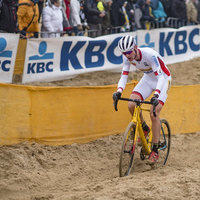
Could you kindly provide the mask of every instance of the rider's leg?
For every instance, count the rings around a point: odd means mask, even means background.
[[[136,105],[134,102],[129,102],[128,107],[129,111],[133,117],[134,110]],[[132,99],[137,99],[142,100],[142,99],[141,95],[136,93],[132,93],[130,97]],[[140,114],[141,124],[143,124],[145,122],[141,111]]]
[[[153,163],[154,163],[158,160],[159,156],[158,151],[158,144],[160,136],[160,131],[161,127],[159,118],[161,109],[162,109],[162,105],[159,103],[156,107],[156,117],[154,117],[153,112],[153,106],[151,106],[150,113],[150,115],[152,123],[153,142],[153,146],[152,150],[148,159],[148,162]]]
[[[156,105],[156,118],[153,114],[153,106],[151,106],[150,115],[152,123],[152,127],[153,139],[153,143],[158,143],[160,138],[160,128],[161,130],[160,120],[159,118],[161,110],[163,106],[159,103],[157,107]]]
[[[128,105],[129,112],[130,112],[133,117],[135,107],[136,105],[137,104],[133,102],[129,102]],[[142,100],[142,98],[139,94],[135,93],[132,93],[130,97],[130,99],[137,99]],[[144,121],[142,114],[141,112],[140,115],[142,124]]]

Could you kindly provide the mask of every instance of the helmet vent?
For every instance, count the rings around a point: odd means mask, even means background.
[[[123,37],[119,40],[118,45],[118,47],[121,52],[124,52],[129,51],[134,48],[134,45],[136,45],[135,42],[134,37],[130,36],[131,35],[127,35]]]

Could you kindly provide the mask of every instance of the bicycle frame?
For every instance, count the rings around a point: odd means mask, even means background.
[[[136,105],[132,120],[131,122],[134,122],[136,125],[136,129],[135,133],[136,132],[134,140],[134,144],[136,142],[137,138],[137,136],[138,132],[141,140],[141,141],[143,149],[143,153],[146,155],[149,155],[151,151],[152,137],[152,132],[150,128],[150,130],[148,142],[147,141],[144,135],[144,133],[141,125],[140,112],[143,111],[149,111],[150,113],[150,109],[140,107],[139,105]]]
[[[144,101],[136,99],[120,98],[119,100],[130,101],[135,102],[136,104],[134,112],[132,121],[130,122],[134,122],[136,125],[136,132],[134,140],[134,146],[136,143],[138,131],[140,137],[143,149],[143,153],[146,155],[149,155],[151,151],[151,146],[153,137],[152,136],[152,127],[150,130],[148,142],[147,141],[144,135],[144,133],[142,129],[140,115],[141,110],[150,112],[150,109],[144,108],[143,108],[139,105],[142,103],[149,104],[153,105],[153,113],[156,118],[155,105],[148,101]],[[116,112],[118,110],[117,107],[118,99],[117,101],[114,102]]]

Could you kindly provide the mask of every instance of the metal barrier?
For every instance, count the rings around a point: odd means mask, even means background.
[[[155,22],[153,23],[151,23],[151,28],[155,29],[158,28],[162,28],[167,27],[167,25],[165,21],[161,22],[159,22],[159,19],[155,19]]]
[[[85,36],[91,37],[92,35],[92,33],[96,32],[101,31],[102,34],[103,29],[89,29],[91,30],[87,30],[79,32],[78,35],[82,34],[81,33]],[[108,28],[106,29],[108,34],[111,34],[120,33],[121,26],[116,26],[118,27]]]
[[[159,22],[159,19],[156,19],[154,23],[151,23],[150,28],[150,29],[165,28],[179,28],[187,25],[187,20],[182,20],[177,18],[169,17],[166,21],[163,22]],[[82,35],[85,36],[91,37],[94,32],[100,31],[102,36],[102,29],[93,29],[89,30],[79,31],[77,35],[78,36]],[[61,35],[61,37],[65,35],[69,36],[73,36],[75,35],[73,31],[74,30],[69,30],[66,32],[67,31],[55,32],[42,32],[44,31],[39,32],[39,36],[40,38],[42,33],[51,34],[55,34],[60,33]],[[108,28],[107,29],[107,35],[111,34],[120,33],[121,27],[122,26],[116,26],[118,27]],[[200,23],[197,21],[193,24],[196,25]]]
[[[187,24],[187,20],[181,19],[170,17],[166,20],[168,21],[166,22],[168,27],[173,28],[179,28],[183,26],[186,26]]]
[[[159,22],[159,19],[156,19],[154,23],[151,23],[151,29],[162,28],[180,28],[180,27],[189,25],[188,23],[187,25],[187,20],[181,19],[170,17],[168,18],[166,19],[168,20],[161,22]],[[198,25],[200,22],[198,21],[195,22],[190,24],[191,25]]]

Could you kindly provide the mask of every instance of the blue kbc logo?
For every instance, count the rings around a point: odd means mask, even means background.
[[[189,47],[192,51],[194,51],[195,52],[200,50],[200,44],[195,44],[194,41],[194,37],[200,35],[199,30],[199,28],[196,28],[191,31],[192,32],[187,32],[186,30],[170,32],[160,32],[159,41],[159,52],[161,56],[165,56],[164,53],[165,50],[167,54],[167,56],[171,56],[176,55],[183,54],[187,53]],[[154,42],[150,42],[150,35],[148,32],[145,36],[145,44],[140,46],[141,47],[148,47],[153,48],[155,47],[155,43]],[[174,41],[170,41],[172,40],[172,36],[174,36]],[[187,41],[187,36],[189,33],[188,39]],[[173,45],[169,45],[173,43],[175,44]],[[172,53],[173,51],[174,53],[174,54]]]
[[[104,66],[105,60],[104,54],[102,53],[107,46],[107,41],[105,40],[98,40],[94,41],[89,41],[89,42],[84,55],[85,65],[84,65],[86,69],[91,68],[95,68]],[[68,67],[69,60],[75,70],[81,69],[85,69],[81,65],[77,57],[77,55],[79,51],[86,43],[86,41],[78,41],[71,51],[70,50],[72,43],[71,41],[68,41],[64,42],[61,50],[60,69],[61,71],[65,71],[69,70],[69,65]],[[111,43],[107,50],[106,55],[109,62],[113,64],[121,64],[122,62],[122,55],[118,56],[114,55],[114,50],[118,44],[118,42],[121,38],[122,37],[118,37]],[[92,57],[96,57],[98,61],[92,61]],[[94,49],[98,47],[98,50],[94,50]]]
[[[160,33],[159,50],[160,55],[163,56],[164,56],[164,51],[165,49],[168,56],[183,54],[187,53],[188,47],[193,51],[199,51],[200,49],[200,45],[199,43],[197,44],[194,43],[194,38],[195,36],[199,37],[199,28],[196,28],[191,31],[192,32],[187,32],[186,30],[173,32],[168,32],[166,36],[166,32]],[[170,41],[173,35],[174,35],[174,53],[173,55],[172,50],[170,47]],[[187,34],[189,34],[188,37],[188,42],[187,39]]]
[[[42,41],[39,46],[38,53],[39,51],[40,56],[37,55],[31,56],[29,58],[30,61],[34,60],[39,62],[32,63],[28,63],[27,75],[28,74],[33,73],[31,74],[40,73],[46,72],[44,71],[46,70],[48,72],[53,72],[53,68],[51,68],[51,65],[53,65],[53,63],[52,61],[48,62],[43,62],[40,60],[53,60],[54,58],[54,53],[46,53],[47,47],[47,43],[44,41]]]
[[[0,68],[5,72],[6,72],[10,71],[10,69],[9,65],[11,64],[11,60],[9,59],[6,58],[11,58],[12,56],[12,51],[8,50],[5,50],[7,45],[7,41],[3,38],[0,38]]]

